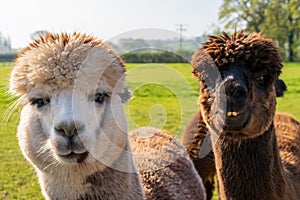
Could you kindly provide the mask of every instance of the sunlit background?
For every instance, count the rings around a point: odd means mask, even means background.
[[[127,116],[130,129],[148,125],[166,129],[178,138],[182,135],[183,130],[192,116],[198,109],[197,99],[198,93],[198,82],[192,75],[190,61],[192,54],[199,45],[207,40],[207,35],[214,34],[220,34],[224,30],[231,33],[235,30],[245,29],[246,32],[261,32],[267,37],[272,39],[280,48],[280,52],[284,60],[284,68],[281,77],[287,85],[287,90],[284,97],[277,99],[277,111],[287,112],[300,119],[300,25],[300,0],[279,1],[275,0],[185,0],[84,0],[2,0],[0,4],[0,127],[0,199],[42,199],[37,177],[32,167],[23,157],[19,149],[16,136],[20,107],[12,107],[15,99],[7,93],[9,76],[13,62],[19,52],[31,42],[48,32],[58,33],[63,32],[71,33],[75,31],[89,34],[109,42],[125,61],[127,70],[127,86],[133,91],[133,98],[124,106]],[[215,190],[214,199],[219,199]]]
[[[205,33],[210,32],[210,29],[218,23],[218,11],[222,1],[220,0],[208,1],[191,0],[187,1],[177,0],[166,0],[162,1],[158,0],[147,1],[133,0],[115,0],[111,1],[107,0],[31,0],[22,1],[18,0],[6,0],[1,2],[0,23],[0,31],[4,37],[9,38],[13,49],[25,47],[31,40],[31,35],[37,31],[64,32],[71,32],[76,31],[89,33],[103,39],[109,39],[114,36],[126,32],[142,28],[158,28],[172,30],[176,31],[181,23],[186,30],[183,33],[188,36],[193,37],[200,36]],[[160,39],[171,38],[173,37],[163,35]],[[153,37],[149,35],[145,37]]]

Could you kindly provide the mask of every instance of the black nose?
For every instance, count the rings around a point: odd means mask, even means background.
[[[72,121],[62,121],[56,124],[55,127],[55,131],[63,136],[71,137],[75,134],[77,134],[84,128],[84,124],[78,121],[74,121],[74,120]]]
[[[226,96],[232,98],[230,97],[238,98],[242,97],[246,97],[248,92],[247,93],[247,88],[243,85],[237,81],[231,79],[224,81],[224,86],[226,94]]]
[[[247,104],[248,95],[248,91],[245,85],[245,84],[233,79],[229,79],[224,82],[224,87],[226,95],[227,111],[242,111],[246,108]]]

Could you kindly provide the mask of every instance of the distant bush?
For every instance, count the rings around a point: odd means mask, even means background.
[[[193,52],[191,51],[180,50],[180,51],[175,52],[177,53],[167,51],[153,52],[129,52],[121,55],[121,56],[126,62],[131,63],[186,63],[190,61]]]
[[[163,51],[153,52],[130,52],[122,54],[121,57],[128,63],[186,63],[190,62],[193,52],[191,51],[183,50],[179,50],[176,52]],[[0,54],[0,62],[13,62],[18,54]]]
[[[18,54],[12,54],[14,53],[10,54],[0,54],[0,62],[11,62],[15,60],[17,55]]]

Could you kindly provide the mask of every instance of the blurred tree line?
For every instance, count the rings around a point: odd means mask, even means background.
[[[154,51],[156,52],[150,51],[140,51],[128,52],[121,55],[122,59],[129,63],[183,63],[190,62],[193,51],[189,50],[179,50],[175,52],[167,51]]]
[[[131,63],[169,63],[190,62],[193,53],[195,49],[199,47],[200,44],[204,42],[207,38],[199,37],[193,38],[186,38],[182,40],[183,48],[179,48],[179,42],[178,38],[162,40],[151,39],[147,40],[140,38],[136,39],[132,38],[123,38],[119,40],[118,44],[110,43],[110,44],[121,56],[126,62]]]
[[[219,18],[225,25],[225,29],[232,29],[236,27],[238,29],[244,29],[248,32],[262,32],[267,37],[271,38],[276,41],[281,50],[281,53],[284,59],[292,62],[296,60],[300,60],[300,0],[228,0],[224,0],[219,13]]]
[[[12,51],[11,45],[11,41],[10,37],[7,37],[3,36],[1,32],[0,33],[0,54],[4,54],[11,53]]]

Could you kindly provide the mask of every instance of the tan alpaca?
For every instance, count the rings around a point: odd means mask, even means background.
[[[34,167],[37,173],[44,197],[48,199],[145,199],[140,177],[136,168],[143,159],[136,158],[134,163],[130,145],[135,149],[135,143],[129,144],[127,132],[127,123],[122,104],[128,96],[124,85],[125,79],[125,70],[123,62],[109,46],[91,36],[75,33],[70,35],[64,34],[50,34],[32,43],[20,53],[13,68],[10,80],[10,91],[19,97],[19,101],[24,104],[18,131],[19,144],[23,154]],[[189,168],[185,172],[193,174],[197,184],[192,187],[202,187],[201,179],[195,172],[193,166],[189,162]],[[188,197],[194,199],[205,199],[205,193],[201,190]],[[176,191],[168,191],[172,200],[181,198]],[[175,179],[170,176],[173,182],[166,182],[175,185],[184,180]],[[174,146],[174,152],[182,152],[182,146]],[[160,162],[165,159],[162,155],[152,162]],[[169,187],[171,186],[162,184],[157,187]],[[158,194],[154,194],[159,199],[164,199]],[[162,141],[153,139],[153,143]],[[142,172],[148,169],[138,168]],[[154,175],[154,179],[162,178]],[[175,141],[168,140],[170,144]],[[168,179],[168,174],[163,178]],[[185,154],[185,158],[190,162]]]
[[[151,127],[143,127],[129,132],[129,139],[132,146],[132,152],[135,154],[134,159],[136,161],[136,165],[140,172],[143,187],[147,199],[155,200],[164,199],[205,199],[205,193],[202,181],[198,178],[197,173],[184,147],[173,137],[167,132]]]

